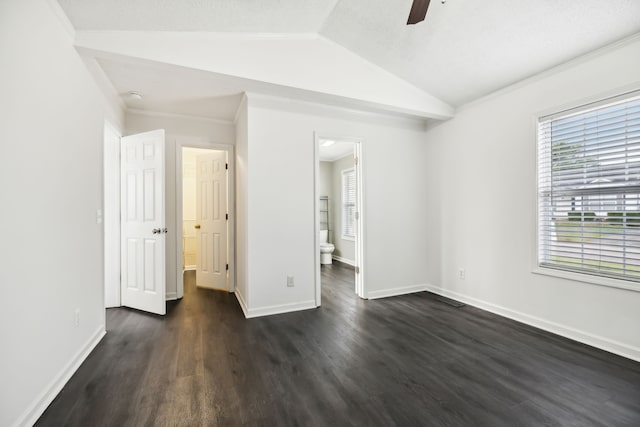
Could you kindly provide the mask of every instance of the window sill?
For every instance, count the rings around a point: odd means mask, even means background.
[[[531,273],[535,274],[550,276],[575,281],[602,286],[610,287],[633,291],[640,292],[640,283],[625,280],[602,277],[584,273],[580,273],[545,267],[535,266]]]

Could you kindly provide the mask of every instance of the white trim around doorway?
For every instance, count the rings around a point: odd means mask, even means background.
[[[121,244],[120,228],[121,214],[120,204],[121,200],[120,177],[120,155],[122,131],[105,118],[104,127],[103,150],[103,202],[102,213],[104,240],[104,304],[106,308],[121,307],[121,258],[120,254]]]
[[[364,191],[364,179],[363,144],[363,139],[358,137],[351,137],[339,136],[328,133],[314,132],[314,212],[314,228],[315,232],[314,239],[315,297],[315,303],[318,308],[321,304],[321,276],[319,236],[320,228],[319,222],[320,170],[319,144],[321,139],[328,139],[343,142],[350,142],[354,144],[354,153],[358,163],[356,167],[357,193],[357,209],[359,216],[356,226],[357,230],[357,236],[355,240],[355,262],[353,265],[359,271],[355,276],[355,293],[361,298],[366,299],[367,295],[365,277],[366,272],[365,263],[364,243],[365,239],[365,223],[366,217]]]
[[[235,161],[234,146],[227,144],[218,144],[202,138],[197,138],[177,137],[175,145],[176,149],[175,157],[176,161],[175,169],[176,219],[176,286],[177,290],[176,295],[177,298],[182,298],[184,294],[184,271],[182,267],[183,251],[182,245],[183,225],[183,198],[182,183],[183,175],[182,152],[182,148],[197,148],[224,151],[227,153],[228,170],[228,201],[229,219],[228,226],[229,292],[235,292],[236,285],[235,262]]]

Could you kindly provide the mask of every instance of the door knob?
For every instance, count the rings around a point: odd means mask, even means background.
[[[200,224],[195,224],[197,225],[194,225],[195,230],[196,229],[200,229],[201,228]]]
[[[157,234],[161,233],[161,229],[159,228],[154,228],[152,231],[153,234]]]
[[[167,232],[168,234],[168,230],[166,227],[162,229],[162,232],[166,234]]]

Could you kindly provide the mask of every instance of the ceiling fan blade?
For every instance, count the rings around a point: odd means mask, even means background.
[[[407,25],[410,25],[418,23],[424,20],[431,0],[414,0],[412,5],[407,23]]]

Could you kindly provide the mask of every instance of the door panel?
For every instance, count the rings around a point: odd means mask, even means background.
[[[211,151],[211,153],[199,155],[196,159],[196,180],[197,184],[196,199],[196,207],[197,221],[201,228],[197,229],[198,250],[196,264],[196,284],[201,287],[223,290],[229,290],[228,277],[226,267],[228,262],[227,219],[227,185],[226,152],[222,151]]]
[[[122,276],[121,291],[122,305],[162,315],[166,314],[165,253],[165,241],[166,237],[164,196],[165,171],[164,166],[164,129],[145,133],[123,137],[121,143],[122,204],[121,209],[122,225]]]

